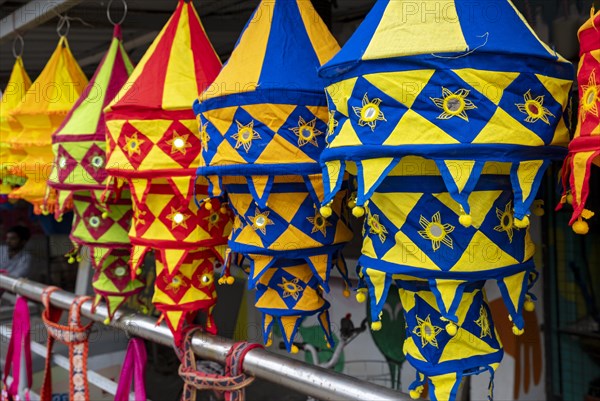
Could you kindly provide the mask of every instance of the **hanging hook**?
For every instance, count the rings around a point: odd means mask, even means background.
[[[116,25],[121,25],[124,21],[126,17],[128,9],[127,3],[126,0],[121,0],[121,1],[123,5],[123,14],[121,18],[118,22],[116,22],[112,19],[110,11],[111,7],[112,4],[114,0],[110,0],[107,6],[107,17],[110,23],[115,26]]]
[[[63,38],[67,36],[69,32],[70,28],[70,22],[68,17],[67,16],[59,15],[59,22],[56,30],[59,37]],[[63,28],[64,26],[65,30],[64,34],[60,32]]]
[[[22,36],[18,33],[17,33],[15,38],[13,42],[12,50],[14,58],[16,59],[22,56],[24,49],[24,40]],[[17,51],[17,47],[19,47],[19,51]]]

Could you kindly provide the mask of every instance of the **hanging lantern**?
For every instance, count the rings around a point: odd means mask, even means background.
[[[80,247],[87,245],[95,272],[92,285],[96,294],[94,308],[103,297],[108,307],[108,322],[113,316],[115,311],[129,298],[143,290],[144,283],[131,274],[128,261],[131,247],[128,235],[132,214],[129,192],[124,192],[121,199],[105,206],[101,199],[108,180],[106,169],[106,130],[103,108],[114,98],[133,70],[133,66],[123,47],[120,25],[115,25],[112,41],[108,50],[87,87],[52,138],[55,157],[53,171],[47,183],[57,193],[57,206],[54,213],[56,219],[60,220],[68,204],[73,204],[75,213],[71,236],[76,248],[68,255],[70,263],[79,257]]]
[[[323,186],[318,161],[325,144],[328,116],[323,82],[316,74],[317,69],[340,49],[335,40],[309,1],[261,1],[243,32],[229,60],[213,83],[202,95],[195,105],[202,143],[202,163],[197,173],[209,179],[209,195],[227,200],[236,215],[229,243],[231,252],[248,258],[250,262],[249,287],[258,289],[256,305],[264,314],[264,338],[269,339],[273,321],[280,325],[288,351],[298,351],[292,346],[295,334],[304,316],[318,313],[328,340],[332,342],[328,319],[328,304],[322,297],[321,287],[327,292],[331,267],[337,264],[345,277],[347,272],[339,251],[353,235],[346,225],[342,209],[345,187],[326,214],[318,209],[323,197]],[[227,261],[222,282],[233,283],[228,271],[231,256]]]
[[[7,195],[12,191],[12,187],[24,185],[26,178],[21,170],[17,168],[20,161],[27,155],[22,149],[12,149],[10,139],[18,133],[21,128],[18,122],[10,114],[22,101],[31,84],[31,80],[24,67],[21,55],[15,52],[16,59],[8,82],[1,99],[0,116],[0,159],[1,163],[0,168],[0,195]]]
[[[439,347],[427,340],[415,349],[405,345],[406,356],[422,375],[411,388],[416,390],[428,379],[437,399],[455,399],[455,388],[464,375],[494,370],[501,359],[501,348],[493,332],[488,343],[467,344],[461,332],[477,333],[470,318],[464,319],[466,311],[478,312],[484,304],[470,296],[474,284],[490,280],[497,281],[517,335],[524,331],[523,309],[532,310],[534,297],[528,292],[537,277],[533,262],[534,247],[528,232],[530,210],[549,161],[563,159],[569,138],[567,109],[573,73],[571,64],[540,41],[509,0],[493,0],[487,3],[497,11],[495,19],[480,15],[485,9],[465,0],[439,2],[427,11],[408,1],[380,0],[341,51],[319,71],[332,82],[327,91],[331,117],[328,146],[322,155],[326,206],[341,187],[346,170],[357,177],[355,216],[365,215],[363,248],[358,270],[362,285],[357,298],[365,300],[369,294],[373,331],[381,328],[380,314],[391,283],[397,280],[406,313],[409,334],[427,330],[432,339],[438,334],[448,341],[447,356],[461,348],[461,363],[439,363]],[[420,300],[402,295],[408,284],[415,282],[430,308],[419,307]]]
[[[574,138],[569,147],[569,153],[563,168],[563,186],[566,190],[570,188],[570,193],[565,193],[559,206],[559,210],[564,203],[571,203],[574,210],[570,223],[577,234],[588,234],[589,226],[586,220],[594,216],[594,212],[585,208],[586,202],[589,195],[589,182],[593,164],[600,166],[600,62],[600,11],[594,14],[592,9],[592,17],[579,29],[580,49],[580,63],[578,71],[579,91],[579,106],[578,123]]]
[[[204,197],[207,191],[207,183],[195,182],[195,169],[198,164],[201,146],[192,106],[193,99],[210,84],[221,68],[221,64],[205,33],[193,4],[180,0],[174,13],[135,69],[129,81],[105,111],[108,133],[107,139],[108,171],[113,178],[113,187],[125,181],[131,190],[134,215],[129,235],[132,245],[131,262],[132,274],[138,274],[146,252],[155,249],[157,274],[154,302],[174,334],[176,343],[180,343],[182,324],[197,314],[199,305],[190,301],[190,296],[206,290],[193,285],[182,299],[172,291],[182,294],[180,277],[186,277],[194,283],[200,273],[207,274],[205,268],[223,260],[227,235],[230,231],[230,211],[216,199],[208,207],[197,208],[195,196]],[[205,291],[212,300],[201,303],[201,307],[209,311],[216,300],[214,291]],[[170,281],[166,287],[161,287],[165,280]]]
[[[11,147],[25,152],[26,156],[20,160],[18,168],[27,176],[27,182],[22,187],[11,192],[10,197],[14,199],[23,199],[34,205],[34,212],[40,215],[47,190],[47,185],[46,181],[49,177],[52,169],[53,157],[51,141],[51,136],[61,125],[66,116],[82,93],[88,82],[83,72],[73,56],[69,47],[66,35],[61,35],[57,47],[39,76],[27,92],[21,104],[14,109],[11,114],[21,126],[21,130],[10,138]],[[45,211],[53,212],[56,201],[55,196],[51,193],[47,198]]]

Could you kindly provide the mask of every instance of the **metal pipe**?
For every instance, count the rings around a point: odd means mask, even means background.
[[[245,356],[243,367],[245,372],[255,377],[273,382],[321,400],[411,400],[408,396],[397,391],[312,365],[281,355],[275,354],[264,349],[254,349]],[[139,315],[130,310],[121,310],[116,313],[111,325],[132,335],[168,346],[173,346],[172,335],[165,325],[156,326],[155,320],[150,317]],[[235,342],[227,339],[198,332],[194,336],[192,344],[195,353],[201,358],[224,363],[228,352]],[[26,297],[37,302],[41,302],[41,295],[46,286],[26,279],[17,279],[0,274],[0,288]],[[50,302],[56,307],[67,310],[74,299],[74,295],[62,290],[52,292]],[[106,308],[102,304],[97,307],[95,313],[91,313],[91,302],[86,302],[82,308],[82,315],[96,322],[103,322],[107,316]]]

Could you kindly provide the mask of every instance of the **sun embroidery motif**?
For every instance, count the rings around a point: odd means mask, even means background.
[[[128,154],[129,158],[130,157],[135,154],[140,156],[141,152],[141,146],[145,141],[141,139],[138,138],[138,132],[136,132],[130,137],[126,137],[126,142],[125,149]]]
[[[179,210],[171,206],[171,210],[170,214],[169,214],[165,217],[172,222],[171,230],[172,228],[172,230],[179,226],[183,226],[182,227],[187,229],[188,228],[187,223],[186,221],[191,217],[190,215],[181,213]]]
[[[207,130],[208,122],[207,122],[203,124],[202,123],[200,119],[198,120],[199,124],[199,137],[201,142],[201,146],[203,151],[208,151],[208,144],[210,140],[210,137]]]
[[[178,293],[180,289],[187,287],[187,285],[184,280],[182,274],[178,274],[170,280],[165,276],[163,279],[167,285],[165,288],[167,291],[171,291],[175,294],[177,294]]]
[[[373,132],[376,127],[377,121],[386,121],[384,114],[381,110],[380,107],[382,100],[378,98],[371,99],[370,101],[366,92],[362,100],[362,107],[358,107],[354,106],[353,110],[357,117],[360,117],[358,122],[360,126],[368,125]]]
[[[298,300],[299,297],[303,289],[299,284],[299,278],[294,278],[293,280],[289,281],[282,277],[282,283],[278,284],[279,287],[283,289],[283,299],[291,296],[294,300]]]
[[[589,112],[589,114],[599,118],[598,105],[600,102],[600,86],[596,82],[596,70],[594,69],[591,74],[587,85],[582,85],[581,88],[582,98],[580,110],[581,118],[584,122]]]
[[[430,314],[425,318],[427,319],[422,319],[417,316],[416,318],[417,322],[417,326],[414,328],[413,333],[421,338],[422,347],[424,347],[428,344],[430,344],[436,348],[438,347],[437,335],[442,331],[442,327],[434,326],[431,321]]]
[[[418,233],[425,239],[432,241],[433,250],[437,251],[440,247],[442,243],[452,249],[453,249],[453,241],[448,234],[452,233],[454,231],[455,227],[449,224],[442,224],[440,212],[436,212],[432,217],[432,221],[430,222],[421,215],[419,222],[421,226],[424,230],[420,230]]]
[[[525,122],[531,123],[535,123],[540,120],[549,125],[550,125],[550,121],[548,116],[555,117],[548,109],[543,106],[544,102],[544,96],[542,95],[534,99],[531,93],[531,90],[528,90],[524,97],[525,103],[521,104],[516,104],[520,112],[527,115]]]
[[[480,315],[478,319],[474,321],[476,325],[480,327],[481,329],[480,338],[483,338],[487,336],[492,337],[491,331],[491,327],[489,322],[488,315],[487,311],[483,305],[480,308]]]
[[[300,115],[299,120],[298,127],[290,128],[290,129],[298,138],[298,146],[302,147],[308,143],[310,143],[315,146],[318,147],[317,137],[323,134],[321,131],[316,128],[317,119],[315,118],[307,123]]]
[[[187,149],[193,146],[188,142],[189,134],[183,135],[179,135],[175,130],[171,139],[165,142],[171,146],[171,154],[178,152],[182,154],[182,155],[186,155]]]
[[[369,214],[368,219],[368,224],[370,228],[370,233],[377,235],[382,243],[384,243],[386,239],[388,232],[386,228],[380,223],[379,219],[379,215],[375,214],[373,215]]]
[[[331,223],[328,222],[319,212],[320,211],[315,211],[315,213],[314,217],[307,217],[307,219],[313,226],[312,231],[311,229],[311,234],[313,234],[319,231],[321,232],[323,236],[324,236],[328,235],[326,233],[327,227],[331,226]]]
[[[239,149],[242,146],[247,154],[252,146],[252,141],[256,139],[261,139],[260,135],[254,129],[254,121],[252,121],[246,125],[241,124],[240,122],[236,120],[237,128],[238,129],[237,133],[233,134],[232,137],[236,142],[235,149]]]
[[[442,87],[442,98],[434,98],[430,97],[430,100],[439,108],[444,111],[436,118],[442,120],[447,120],[457,116],[467,122],[469,121],[466,111],[469,110],[478,109],[472,101],[467,98],[470,93],[470,90],[460,89],[454,93],[445,87]]]
[[[506,206],[504,211],[496,207],[496,214],[500,222],[498,226],[494,227],[494,230],[498,232],[506,232],[508,236],[510,244],[512,243],[515,226],[514,225],[514,217],[512,205],[512,200]]]
[[[249,218],[252,223],[252,226],[255,231],[260,230],[263,235],[266,235],[266,227],[270,225],[274,225],[273,221],[268,217],[270,213],[269,211],[262,212],[258,209],[256,209],[255,216]]]
[[[208,222],[208,229],[211,230],[217,226],[220,220],[220,217],[218,212],[213,212],[208,216],[203,219]]]

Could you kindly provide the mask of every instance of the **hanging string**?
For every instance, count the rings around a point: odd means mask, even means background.
[[[15,59],[19,58],[23,55],[24,47],[24,40],[22,36],[18,33],[17,32],[16,36],[13,41],[12,50],[13,55]],[[17,46],[19,47],[19,51],[17,51]]]
[[[115,22],[111,16],[111,12],[110,11],[112,4],[114,0],[110,0],[107,6],[107,17],[109,21],[113,26],[120,25],[124,22],[125,19],[127,14],[128,8],[126,0],[121,0],[121,1],[123,5],[123,14],[121,18],[118,22]]]
[[[59,37],[62,38],[66,38],[70,30],[70,22],[69,18],[65,16],[59,15],[59,20],[56,31]],[[64,27],[65,29],[64,33],[60,33]]]

